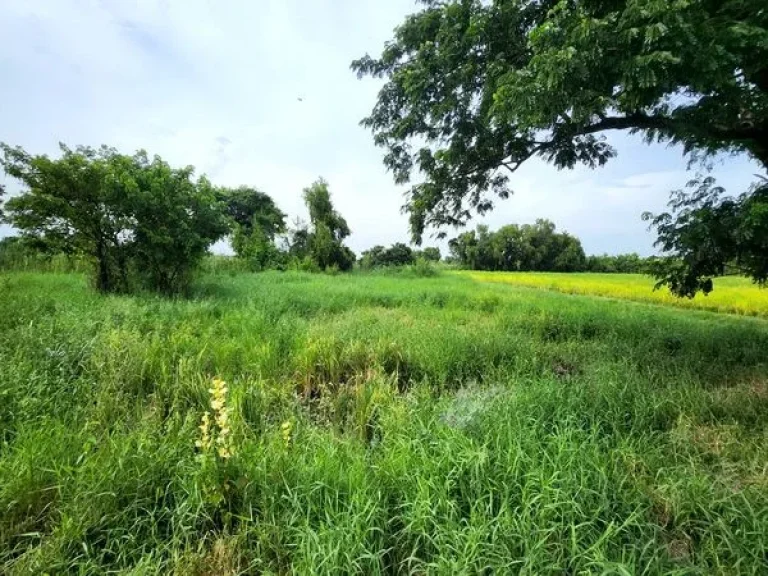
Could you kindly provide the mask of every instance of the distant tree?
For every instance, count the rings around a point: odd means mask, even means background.
[[[359,262],[361,268],[365,269],[369,269],[381,266],[382,259],[381,256],[386,249],[383,245],[376,245],[371,248],[362,252]]]
[[[588,256],[586,260],[585,269],[590,272],[603,273],[645,273],[648,269],[648,261],[635,253],[627,254],[611,255],[605,254]]]
[[[494,232],[490,231],[487,226],[479,225],[475,231],[463,233],[449,242],[452,258],[466,268],[484,270],[525,271],[560,271],[567,272],[583,270],[586,265],[586,257],[578,239],[566,233],[557,233],[553,222],[539,219],[532,225],[507,225]]]
[[[233,248],[238,255],[246,250],[249,239],[255,234],[259,237],[273,242],[277,235],[286,232],[286,215],[279,209],[270,196],[256,189],[244,186],[236,188],[218,188],[216,192],[217,198],[224,204],[227,214],[233,222]]]
[[[556,253],[552,270],[559,272],[572,272],[583,271],[586,266],[586,256],[579,240],[571,235],[563,233],[556,240],[557,244],[554,248]]]
[[[441,253],[439,247],[426,247],[422,250],[415,252],[416,257],[427,261],[434,262],[439,262],[441,259]]]
[[[368,268],[388,266],[400,266],[412,264],[416,261],[416,256],[413,250],[403,243],[395,243],[391,247],[375,246],[370,250],[363,252],[361,262],[362,268]]]
[[[616,129],[641,133],[650,141],[680,142],[688,152],[745,151],[768,169],[768,11],[763,0],[719,0],[651,1],[629,0],[540,1],[420,0],[423,10],[404,19],[377,59],[366,55],[351,65],[358,74],[386,79],[371,114],[362,123],[373,131],[375,144],[386,148],[384,161],[398,183],[407,183],[415,170],[424,178],[409,190],[406,205],[414,240],[419,241],[426,227],[465,224],[473,210],[481,214],[493,209],[493,197],[506,198],[510,193],[508,175],[535,155],[561,168],[582,164],[592,167],[602,165],[616,154],[601,135]]]
[[[132,156],[118,154],[116,150],[104,146],[98,149],[79,147],[73,150],[61,144],[62,157],[58,159],[30,155],[21,148],[1,144],[0,150],[3,154],[0,164],[7,173],[24,184],[27,189],[5,203],[6,221],[18,229],[25,239],[51,250],[90,256],[95,263],[94,284],[102,292],[127,291],[136,284],[164,293],[178,292],[186,287],[191,271],[200,260],[210,245],[227,232],[225,217],[206,178],[192,180],[193,168],[173,169],[156,155],[151,161],[143,150]]]
[[[303,192],[304,200],[309,212],[311,230],[307,235],[307,243],[309,255],[321,270],[336,269],[344,271],[351,269],[355,261],[355,254],[343,244],[343,240],[350,235],[350,230],[346,221],[333,207],[327,182],[320,178]]]
[[[381,257],[385,265],[398,266],[413,264],[415,260],[415,256],[412,249],[403,243],[396,243],[382,253]]]
[[[296,218],[289,229],[285,238],[286,250],[292,258],[299,260],[309,257],[310,251],[309,240],[310,242],[310,231],[307,223],[299,218]]]
[[[220,188],[216,191],[217,197],[223,204],[232,224],[230,240],[232,247],[238,257],[248,260],[257,269],[264,269],[277,266],[283,258],[275,243],[275,237],[287,231],[285,220],[286,216],[276,205],[271,197],[261,191],[248,187],[242,186],[234,189]]]
[[[666,256],[651,262],[651,270],[658,280],[657,287],[667,285],[672,292],[680,296],[692,297],[699,291],[709,293],[713,287],[712,277],[724,275],[730,266],[762,285],[768,280],[768,180],[763,180],[746,193],[736,197],[725,197],[723,188],[716,185],[714,178],[707,176],[694,179],[688,183],[689,193],[679,190],[672,193],[670,212],[657,215],[646,213],[644,217],[658,233],[657,245]]]
[[[464,267],[470,269],[477,269],[477,260],[478,244],[475,231],[469,231],[458,235],[456,238],[450,240],[448,244],[451,257],[455,262]]]
[[[325,180],[321,178],[303,191],[303,196],[309,213],[311,226],[316,226],[321,223],[324,224],[335,241],[340,242],[350,235],[350,230],[346,220],[334,209],[331,199],[328,184]]]

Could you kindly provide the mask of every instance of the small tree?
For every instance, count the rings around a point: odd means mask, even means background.
[[[278,208],[271,197],[261,191],[248,187],[242,186],[234,189],[221,188],[216,191],[216,196],[223,204],[232,223],[231,244],[238,257],[248,260],[259,270],[275,265],[280,256],[275,244],[275,236],[286,232],[285,214]]]
[[[192,270],[210,245],[227,232],[226,221],[209,182],[204,178],[192,181],[193,168],[173,169],[156,155],[151,161],[143,150],[132,156],[118,154],[115,149],[104,146],[98,149],[79,147],[73,150],[61,144],[62,157],[54,160],[44,155],[32,156],[21,148],[1,144],[3,155],[0,164],[8,174],[22,182],[26,187],[22,194],[7,201],[5,220],[20,230],[23,237],[39,245],[70,254],[84,254],[94,261],[94,285],[101,292],[127,291],[141,286],[164,293],[174,293],[186,288]]]
[[[307,243],[309,255],[321,269],[336,268],[343,271],[351,269],[355,261],[355,255],[349,248],[343,245],[343,240],[350,235],[350,230],[346,221],[333,207],[327,182],[320,178],[303,192],[305,202],[310,215],[310,224],[312,229],[307,236]]]
[[[115,149],[104,147],[97,149],[79,147],[73,150],[61,144],[62,157],[56,160],[44,156],[32,156],[21,148],[2,144],[2,166],[7,174],[21,181],[28,188],[22,194],[5,202],[6,221],[21,231],[22,236],[51,251],[62,251],[69,254],[82,253],[92,257],[95,263],[94,282],[98,290],[105,292],[124,290],[127,286],[127,236],[123,232],[132,225],[126,206],[127,198],[122,192],[120,160]]]
[[[416,257],[428,261],[435,262],[439,262],[441,259],[441,253],[439,248],[435,247],[425,247],[424,249],[416,252]]]
[[[126,176],[125,190],[133,190],[129,212],[133,226],[125,232],[134,240],[131,244],[132,256],[142,283],[148,289],[168,294],[179,293],[188,287],[192,272],[212,244],[229,232],[226,218],[211,183],[204,176],[193,181],[194,168],[190,166],[179,169],[172,168],[157,155],[151,161],[143,150],[131,158],[131,170]]]

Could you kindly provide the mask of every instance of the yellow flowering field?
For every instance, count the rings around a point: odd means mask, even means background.
[[[617,298],[723,312],[757,316],[768,316],[768,289],[761,288],[744,277],[726,277],[714,279],[714,291],[707,295],[699,294],[692,299],[674,297],[666,288],[654,290],[654,279],[648,276],[635,274],[559,273],[537,272],[508,272],[462,271],[458,274],[467,276],[477,281],[503,283],[550,290],[571,294],[592,295]]]

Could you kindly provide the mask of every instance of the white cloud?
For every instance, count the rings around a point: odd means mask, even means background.
[[[371,109],[380,83],[371,80],[359,81],[349,69],[350,61],[366,52],[377,53],[405,15],[417,8],[412,0],[274,0],[215,2],[204,0],[25,0],[0,3],[0,78],[0,140],[21,145],[33,152],[55,153],[57,142],[97,145],[107,143],[127,152],[143,147],[177,165],[193,164],[219,185],[255,185],[272,195],[289,216],[304,215],[300,191],[321,175],[329,181],[337,206],[354,231],[349,243],[357,252],[377,243],[408,241],[407,218],[400,213],[404,190],[395,186],[381,164],[382,151],[375,148],[369,133],[357,124]],[[649,251],[652,238],[639,218],[641,211],[662,209],[669,189],[683,185],[688,177],[679,150],[643,146],[635,139],[614,136],[622,155],[602,170],[557,171],[541,162],[529,162],[512,181],[517,194],[484,220],[494,226],[545,217],[582,238],[588,251]],[[742,160],[724,167],[725,184],[742,186],[755,170]]]

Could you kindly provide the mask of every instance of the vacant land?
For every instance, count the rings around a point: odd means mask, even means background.
[[[0,573],[12,574],[125,572],[133,574],[342,573],[707,574],[765,574],[768,551],[768,321],[758,319],[487,284],[447,274],[432,278],[378,275],[323,276],[294,273],[210,275],[198,282],[193,299],[171,301],[150,296],[98,297],[78,274],[0,274]],[[218,431],[217,451],[205,448]],[[215,419],[200,427],[205,411]]]
[[[715,290],[708,295],[700,293],[693,299],[675,297],[666,288],[654,290],[654,281],[651,277],[637,274],[554,273],[546,272],[499,272],[463,271],[458,274],[466,275],[478,281],[503,283],[536,288],[541,288],[571,294],[594,295],[723,312],[757,316],[768,316],[768,290],[763,289],[744,277],[727,277],[715,279]]]

